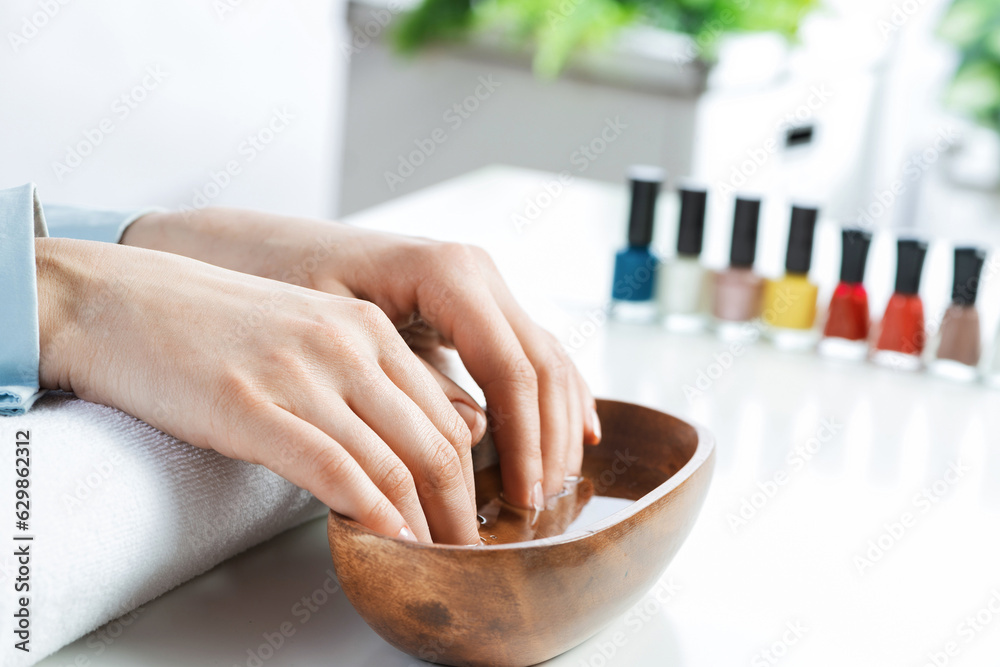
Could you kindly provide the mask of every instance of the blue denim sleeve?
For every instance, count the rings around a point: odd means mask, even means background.
[[[58,237],[114,243],[118,243],[127,227],[144,214],[164,210],[157,208],[149,208],[138,210],[94,210],[58,205],[46,204],[45,215],[50,235],[54,237]]]
[[[42,393],[39,389],[39,338],[35,254],[35,236],[46,236],[45,220],[32,183],[23,186],[0,191],[0,285],[4,292],[0,305],[0,416],[19,415],[27,411]]]

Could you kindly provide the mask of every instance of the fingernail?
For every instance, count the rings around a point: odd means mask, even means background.
[[[588,413],[588,425],[592,435],[589,444],[599,444],[602,438],[602,434],[600,421],[595,409],[591,407]]]
[[[544,509],[545,499],[542,483],[539,481],[534,485],[532,495],[532,506],[535,512],[540,512]]]
[[[409,541],[416,542],[418,541],[416,537],[409,527],[404,525],[401,529],[397,537],[397,538]]]
[[[480,438],[485,431],[485,417],[482,412],[474,408],[464,401],[456,400],[451,402],[456,410],[468,425],[474,444]]]

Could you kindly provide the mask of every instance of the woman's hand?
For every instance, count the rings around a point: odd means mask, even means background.
[[[36,240],[39,282],[42,386],[72,391],[84,399],[117,407],[184,441],[236,458],[262,464],[309,491],[328,506],[385,535],[462,544],[478,543],[470,448],[472,433],[451,403],[453,398],[475,411],[473,399],[431,372],[409,349],[383,311],[370,303],[234,272],[175,255],[113,245],[57,239]],[[478,437],[485,431],[485,418],[481,415]]]
[[[154,214],[141,219],[128,230],[122,242],[190,256],[228,268],[327,291],[344,284],[360,298],[376,303],[415,348],[442,343],[454,347],[474,379],[483,388],[503,474],[506,499],[521,506],[540,508],[546,496],[560,492],[565,476],[580,472],[584,442],[598,443],[601,430],[589,389],[557,340],[532,322],[512,296],[488,255],[478,248],[372,232],[339,224],[227,209],[208,209],[180,214]]]

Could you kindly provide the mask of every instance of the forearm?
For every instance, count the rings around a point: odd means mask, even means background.
[[[347,227],[336,223],[283,216],[247,210],[222,208],[207,208],[203,210],[149,214],[137,220],[126,231],[120,243],[181,255],[235,271],[317,289],[315,271],[320,259],[327,262],[342,243]]]

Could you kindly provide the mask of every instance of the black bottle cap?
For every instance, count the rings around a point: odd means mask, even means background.
[[[842,261],[840,277],[841,282],[849,284],[858,284],[863,282],[868,255],[873,234],[860,229],[842,229]]]
[[[791,215],[786,260],[786,271],[795,274],[806,274],[810,271],[813,249],[814,232],[819,210],[813,208],[793,206]]]
[[[652,241],[657,200],[662,185],[665,179],[665,172],[658,167],[639,165],[629,168],[628,175],[631,185],[631,207],[628,232],[628,242],[631,247],[648,247]]]
[[[922,271],[927,249],[927,243],[919,240],[911,239],[899,239],[898,244],[897,275],[896,277],[895,292],[904,295],[918,295]]]
[[[806,125],[791,128],[786,132],[785,139],[786,147],[792,147],[812,143],[814,135],[814,125]]]
[[[981,274],[985,259],[985,252],[977,248],[971,247],[955,248],[954,269],[954,276],[952,300],[955,305],[966,306],[971,306],[975,304],[977,297]]]
[[[752,267],[755,261],[760,207],[761,203],[759,199],[737,198],[735,206],[730,262],[733,267],[746,268]]]
[[[683,188],[680,191],[680,211],[677,246],[678,255],[698,256],[702,253],[707,194],[706,190],[699,190]]]

